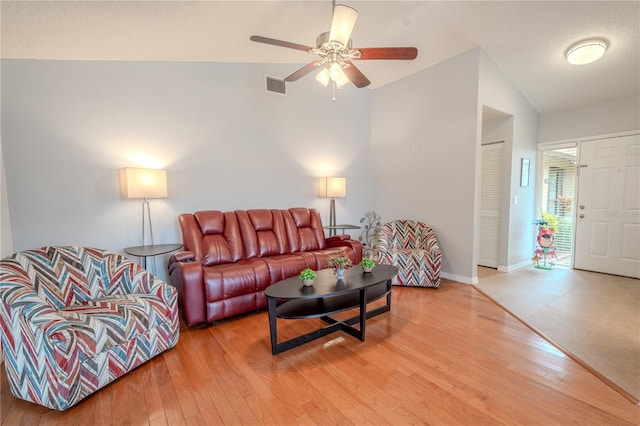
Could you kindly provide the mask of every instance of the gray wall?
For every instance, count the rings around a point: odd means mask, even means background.
[[[4,168],[4,160],[2,156],[2,149],[0,143],[0,258],[8,256],[13,252],[13,246],[11,225],[6,184],[6,180]]]
[[[372,99],[372,152],[374,172],[374,206],[384,222],[401,218],[420,220],[432,226],[437,234],[443,254],[443,271],[445,276],[465,282],[471,282],[473,258],[476,144],[478,112],[478,50],[472,50],[376,90]]]
[[[169,198],[151,201],[156,243],[180,241],[177,214],[205,209],[283,208],[297,206],[318,207],[327,223],[328,200],[316,198],[316,176],[347,176],[347,197],[336,201],[338,222],[356,224],[366,211],[376,210],[384,221],[400,218],[415,218],[433,225],[438,234],[444,254],[443,275],[466,283],[476,280],[476,255],[479,152],[483,129],[482,112],[486,106],[511,116],[505,140],[509,157],[507,219],[500,256],[506,270],[527,261],[531,254],[535,208],[535,142],[638,129],[638,97],[540,117],[482,50],[477,48],[374,91],[349,88],[339,91],[334,103],[329,90],[317,84],[311,76],[287,87],[287,97],[264,92],[264,75],[284,76],[292,72],[292,65],[2,60],[2,146],[6,186],[12,225],[8,230],[7,201],[2,200],[2,242],[13,236],[13,251],[49,244],[73,244],[103,247],[117,251],[140,243],[140,201],[119,199],[118,168],[153,165],[168,169]],[[519,187],[520,158],[531,158],[530,187]]]
[[[317,176],[346,176],[347,196],[336,201],[338,223],[356,223],[372,206],[370,154],[370,91],[349,87],[338,92],[336,102],[331,101],[331,90],[318,84],[312,77],[287,86],[287,97],[265,92],[264,74],[282,76],[297,68],[293,65],[121,62],[97,62],[2,60],[2,144],[15,251],[54,243],[94,246],[117,251],[141,243],[141,201],[120,199],[118,168],[157,165],[167,169],[169,198],[150,200],[156,244],[180,241],[177,214],[206,209],[284,208],[302,206],[318,208],[327,223],[329,200],[316,198]]]
[[[531,258],[535,196],[535,175],[528,187],[520,187],[520,158],[531,158],[531,169],[535,171],[535,151],[537,140],[538,114],[528,101],[502,74],[484,51],[476,48],[399,81],[375,90],[372,100],[372,153],[374,168],[374,206],[384,221],[400,218],[413,218],[430,224],[438,235],[443,253],[443,275],[464,282],[477,282],[477,229],[479,212],[483,107],[486,106],[514,117],[510,124],[513,133],[502,138],[506,144],[505,155],[510,159],[504,173],[508,176],[504,211],[505,231],[501,237],[501,268],[508,270]],[[518,204],[511,202],[518,195]]]
[[[570,140],[592,136],[599,136],[640,130],[640,97],[636,96],[617,100],[609,101],[572,110],[543,115],[540,118],[539,139],[540,143]]]
[[[493,61],[483,50],[479,49],[480,70],[479,77],[479,104],[505,113],[513,117],[511,138],[506,138],[505,154],[511,160],[504,172],[509,179],[506,183],[510,188],[505,207],[508,209],[508,235],[501,240],[501,252],[504,256],[504,243],[508,246],[506,264],[500,265],[503,271],[530,263],[534,242],[534,229],[532,223],[535,217],[535,189],[536,151],[538,136],[539,115],[523,94],[505,78]],[[520,186],[521,166],[522,157],[530,160],[530,172],[529,185],[524,187]],[[479,185],[477,191],[476,218],[479,213]],[[477,144],[478,150],[482,141],[479,135]],[[477,256],[474,256],[474,266],[477,262]],[[478,174],[482,169],[478,168]]]

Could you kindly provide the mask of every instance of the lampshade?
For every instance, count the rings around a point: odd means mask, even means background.
[[[601,58],[604,54],[607,48],[607,44],[604,40],[596,39],[579,42],[571,47],[570,47],[566,54],[566,57],[569,63],[576,65],[584,65],[595,61]]]
[[[321,198],[337,198],[346,196],[346,178],[342,177],[320,177],[318,184],[318,196]]]
[[[358,16],[358,12],[354,9],[344,5],[336,5],[334,9],[332,24],[328,41],[341,43],[343,46],[347,46]]]
[[[317,74],[316,79],[318,81],[326,87],[331,79],[329,69],[325,67]]]
[[[167,192],[166,171],[161,169],[125,168],[120,169],[120,177],[121,197],[129,199],[146,198],[163,198],[167,197]]]
[[[316,76],[316,80],[325,86],[327,86],[330,81],[334,81],[337,87],[341,88],[350,82],[349,78],[343,70],[341,65],[335,62],[328,67],[324,67]]]

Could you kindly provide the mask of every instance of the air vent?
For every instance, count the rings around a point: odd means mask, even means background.
[[[266,90],[269,92],[277,93],[282,95],[286,95],[285,81],[283,80],[268,76],[266,76]]]

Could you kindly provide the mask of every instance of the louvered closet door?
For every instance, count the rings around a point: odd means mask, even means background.
[[[479,223],[479,256],[478,265],[490,267],[494,268],[498,267],[498,261],[501,221],[503,181],[504,149],[504,142],[482,145],[482,166],[481,199]]]

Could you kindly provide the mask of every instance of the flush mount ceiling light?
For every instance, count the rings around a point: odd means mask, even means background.
[[[577,43],[570,47],[566,54],[566,57],[569,63],[576,65],[581,65],[591,63],[601,58],[604,54],[608,46],[606,41],[599,39],[591,39]]]

